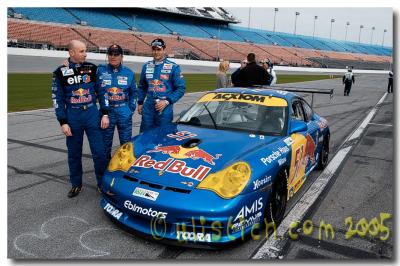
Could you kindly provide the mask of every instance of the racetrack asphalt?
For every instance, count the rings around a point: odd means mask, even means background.
[[[262,242],[263,238],[259,241],[251,240],[223,250],[215,251],[175,247],[144,239],[121,230],[105,216],[99,205],[100,196],[96,189],[92,162],[86,138],[84,145],[84,191],[77,197],[68,200],[66,194],[70,187],[68,173],[65,139],[56,120],[52,109],[12,113],[8,115],[8,257],[17,259],[21,258],[60,259],[72,258],[77,259],[229,259],[249,259]],[[322,198],[320,204],[310,211],[310,219],[317,221],[323,219],[343,230],[343,222],[346,217],[353,216],[356,222],[363,217],[369,220],[381,212],[393,213],[393,187],[390,183],[393,179],[393,132],[388,125],[392,125],[393,108],[392,95],[389,95],[374,119],[368,127],[358,145],[347,159],[335,182]],[[387,83],[386,76],[356,75],[356,82],[349,97],[343,96],[343,87],[340,79],[324,80],[290,84],[297,87],[331,88],[336,90],[332,99],[325,95],[316,95],[314,99],[314,110],[328,120],[331,132],[331,155],[335,154],[343,142],[353,131],[384,94]],[[304,258],[308,256],[318,258],[347,258],[342,253],[318,248],[320,243],[311,237],[303,241],[291,242],[282,258]],[[374,243],[355,238],[352,248],[371,254],[378,254],[379,248],[384,249],[383,257],[391,257],[390,240],[381,245],[375,238]],[[316,170],[307,180],[303,187],[288,204],[288,211],[296,207],[296,203],[321,172]],[[174,107],[176,114],[189,107],[202,93],[186,94]],[[137,134],[141,118],[135,113],[133,134]],[[118,148],[118,136],[115,134],[113,149]],[[330,243],[343,246],[343,239],[338,242]],[[393,227],[389,220],[389,228],[393,233]],[[373,186],[378,186],[379,191],[373,191]]]

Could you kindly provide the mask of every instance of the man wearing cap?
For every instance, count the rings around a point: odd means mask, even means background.
[[[167,59],[165,55],[165,42],[161,39],[157,38],[151,42],[152,53],[154,59],[146,63],[143,67],[141,73],[138,94],[138,113],[142,115],[142,120],[140,128],[140,132],[144,132],[156,127],[163,126],[171,122],[173,118],[173,104],[179,100],[184,95],[186,87],[180,68],[177,64]]]
[[[101,186],[101,180],[107,165],[103,140],[100,128],[100,126],[104,128],[108,123],[107,111],[105,102],[99,98],[101,110],[101,115],[96,104],[98,93],[95,88],[97,67],[93,64],[85,61],[86,57],[86,45],[80,41],[74,40],[68,44],[69,57],[66,64],[59,67],[53,72],[52,87],[52,99],[57,119],[61,126],[61,130],[66,136],[66,142],[68,150],[68,162],[72,187],[68,194],[70,198],[77,196],[81,192],[82,184],[82,149],[84,132],[86,132],[92,154],[97,182],[99,190]]]
[[[123,52],[121,46],[114,44],[109,47],[107,51],[108,64],[102,64],[98,66],[96,87],[100,92],[100,97],[103,98],[107,105],[107,109],[109,110],[109,123],[108,127],[102,130],[106,151],[106,156],[109,161],[111,157],[111,149],[115,127],[117,127],[121,145],[131,140],[132,134],[132,115],[136,109],[137,91],[135,77],[133,71],[122,64]]]

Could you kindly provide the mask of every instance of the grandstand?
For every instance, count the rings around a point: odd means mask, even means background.
[[[389,69],[392,61],[392,48],[366,44],[340,41],[286,33],[244,28],[236,25],[239,21],[222,8],[180,8],[35,8],[13,7],[7,9],[8,23],[8,46],[64,50],[71,39],[77,39],[86,42],[89,51],[98,52],[104,52],[109,45],[117,43],[124,47],[126,54],[145,56],[151,56],[149,45],[151,40],[157,37],[162,37],[167,42],[167,52],[170,57],[214,61],[222,59],[238,62],[250,52],[254,52],[260,60],[269,58],[276,64],[280,65],[341,68],[350,65],[360,69]]]

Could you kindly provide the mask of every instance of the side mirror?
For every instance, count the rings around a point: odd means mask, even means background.
[[[292,120],[291,123],[291,127],[289,131],[289,135],[293,134],[294,133],[307,131],[308,128],[306,123],[304,121]]]

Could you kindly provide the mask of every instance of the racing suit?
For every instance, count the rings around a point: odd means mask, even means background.
[[[86,132],[93,158],[97,185],[101,188],[101,180],[107,165],[105,154],[104,144],[100,128],[100,113],[97,107],[96,102],[98,94],[95,89],[96,75],[97,66],[93,64],[86,62],[79,64],[74,63],[69,60],[69,67],[62,66],[58,67],[53,73],[52,86],[52,98],[56,116],[61,126],[67,123],[71,130],[72,136],[67,136],[66,143],[68,150],[68,162],[70,174],[70,181],[73,187],[82,187],[82,149],[84,132]],[[103,114],[107,113],[104,102],[100,102],[101,109]]]
[[[153,60],[146,63],[143,67],[141,73],[138,94],[138,104],[143,105],[140,132],[144,132],[156,127],[163,126],[171,122],[173,118],[173,104],[179,100],[184,95],[186,87],[185,82],[181,73],[180,68],[177,64],[164,58],[161,62],[156,62]],[[165,100],[169,103],[160,114],[155,108],[155,104],[160,99]]]
[[[103,64],[98,66],[97,75],[96,88],[100,93],[99,98],[105,102],[109,111],[109,124],[108,128],[102,130],[105,146],[107,159],[111,159],[111,151],[115,127],[117,127],[121,145],[131,140],[132,134],[132,115],[136,109],[137,89],[134,74],[129,68],[122,65],[116,68],[109,64]]]
[[[349,94],[353,83],[355,83],[354,74],[350,72],[348,72],[343,76],[342,80],[345,85],[344,92],[344,96],[348,96]]]

